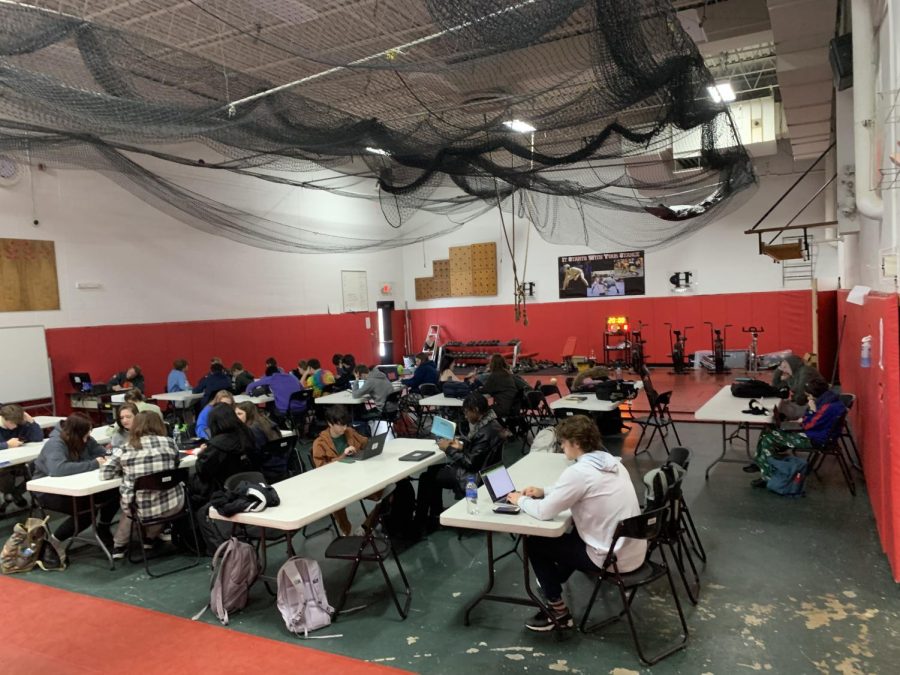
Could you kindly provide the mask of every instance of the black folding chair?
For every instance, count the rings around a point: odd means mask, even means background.
[[[672,393],[671,391],[659,393],[645,383],[645,390],[650,408],[648,415],[644,417],[634,417],[633,421],[641,427],[641,433],[635,447],[635,456],[648,451],[653,441],[658,432],[668,455],[669,449],[667,437],[670,430],[674,434],[677,444],[681,444],[677,429],[669,411]],[[641,449],[641,443],[648,428],[652,430],[645,447]]]
[[[302,458],[295,449],[297,445],[298,437],[292,434],[268,441],[261,450],[263,472],[266,482],[273,484],[291,475],[289,469],[292,458],[297,460],[300,464],[300,474],[304,468]],[[268,467],[278,467],[272,470]]]
[[[626,616],[634,643],[642,664],[652,665],[686,646],[688,638],[688,628],[663,549],[659,547],[659,540],[664,530],[668,513],[666,506],[622,521],[617,525],[609,551],[600,571],[591,575],[597,580],[580,625],[580,629],[585,632],[599,629]],[[667,580],[681,624],[681,640],[654,655],[646,656],[638,636],[632,611],[632,603],[637,592],[640,588],[663,578]],[[655,549],[660,551],[661,562],[650,561],[649,552],[640,568],[629,572],[620,572],[615,551],[620,538],[641,539],[647,542],[649,551]],[[591,611],[604,581],[610,582],[618,588],[623,607],[619,613],[587,628],[587,624]]]
[[[136,478],[134,482],[134,497],[127,507],[132,520],[131,539],[135,541],[135,533],[139,534],[137,538],[148,576],[156,578],[195,567],[200,564],[200,548],[188,491],[189,474],[187,469],[173,469]],[[185,517],[187,518],[196,553],[194,561],[190,564],[179,566],[161,573],[154,573],[150,567],[147,551],[143,545],[146,528],[153,526],[163,526],[169,523],[173,523]],[[138,492],[157,492],[180,488],[183,495],[183,504],[178,513],[168,516],[145,517],[141,515],[135,500]],[[129,555],[130,562],[139,562]]]
[[[419,384],[419,390],[420,396],[415,401],[416,431],[417,436],[421,436],[426,426],[426,422],[430,421],[434,415],[434,409],[430,406],[425,406],[421,404],[421,399],[437,395],[441,392],[437,384],[430,383]]]
[[[396,552],[383,525],[384,516],[390,507],[387,499],[377,502],[369,519],[371,526],[365,528],[365,535],[338,537],[331,542],[324,553],[326,558],[352,561],[353,565],[348,579],[335,606],[333,621],[337,619],[346,602],[348,594],[361,563],[366,562],[374,562],[378,564],[394,603],[402,620],[407,618],[411,600],[411,588]],[[389,558],[393,558],[404,586],[405,601],[401,604],[398,594],[384,564]]]
[[[854,435],[846,416],[839,440],[846,453],[847,457],[855,469],[862,472],[862,463]],[[839,396],[841,401],[849,411],[853,408],[856,398],[855,394],[844,393]]]
[[[545,398],[548,399],[552,396],[556,396],[561,398],[561,394],[560,390],[556,384],[543,384],[538,388]]]
[[[801,448],[777,448],[783,452],[791,452],[795,455],[799,452],[808,452],[808,473],[813,473],[820,479],[818,472],[827,457],[832,457],[836,460],[851,495],[856,496],[855,484],[850,469],[850,460],[845,457],[845,449],[841,442],[841,438],[846,421],[847,410],[833,424],[826,441],[821,444],[813,443],[811,448],[807,449]]]
[[[556,417],[545,397],[542,391],[538,390],[526,391],[524,397],[524,406],[523,411],[528,432],[533,436],[542,429],[547,427],[554,426],[557,422]]]
[[[310,418],[313,413],[313,392],[309,389],[305,389],[292,393],[289,398],[287,413],[285,420],[289,429],[293,429],[298,436],[302,437],[311,421]],[[297,410],[293,403],[302,401],[305,405],[303,410]]]

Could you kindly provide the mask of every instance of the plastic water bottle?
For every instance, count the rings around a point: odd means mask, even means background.
[[[479,513],[477,487],[474,476],[469,476],[466,485],[466,491],[467,513],[470,515],[476,515]]]
[[[181,425],[175,424],[173,430],[173,440],[177,449],[181,450],[183,443]]]
[[[615,377],[616,381],[621,382],[623,378],[622,375],[622,370],[621,366],[617,366],[615,370]]]
[[[864,336],[861,341],[861,345],[860,368],[867,368],[871,367],[871,360],[872,336]]]

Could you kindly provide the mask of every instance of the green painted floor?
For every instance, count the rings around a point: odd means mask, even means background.
[[[851,498],[835,467],[827,466],[821,482],[811,476],[805,499],[787,499],[749,486],[750,477],[736,464],[719,464],[706,484],[702,472],[721,447],[718,425],[680,424],[681,440],[695,451],[685,495],[708,553],[699,606],[688,605],[681,591],[691,633],[688,647],[652,668],[655,673],[737,673],[755,671],[778,673],[895,673],[900,659],[900,600],[879,543],[865,488]],[[463,606],[479,591],[486,578],[484,535],[468,534],[459,542],[455,532],[440,531],[400,554],[414,590],[410,618],[401,622],[387,595],[376,567],[359,577],[347,607],[368,604],[320,633],[341,636],[305,641],[307,646],[424,673],[473,672],[477,670],[627,674],[647,671],[638,661],[624,621],[595,634],[534,635],[522,626],[532,611],[525,607],[484,603],[475,611],[471,627],[462,626]],[[88,549],[75,553],[71,567],[63,573],[31,572],[24,579],[189,617],[206,604],[209,574],[206,565],[162,579],[148,579],[141,566],[126,563],[110,573],[98,552]],[[226,628],[291,642],[302,642],[286,632],[272,597],[260,583],[253,588],[250,605]],[[678,623],[667,594],[650,592],[635,602],[651,647],[673,636]],[[321,559],[330,535],[323,534],[306,541],[296,537],[298,553],[321,560],[328,590],[334,600],[347,574],[347,565]],[[635,482],[656,463],[645,455],[633,458],[634,435],[609,444],[612,452],[621,452]],[[512,555],[499,563],[499,584],[511,592],[521,591],[522,577],[519,559]],[[568,586],[569,604],[581,613],[592,587],[577,572]],[[614,608],[617,595],[607,592],[608,605],[598,601],[594,617]],[[519,453],[516,447],[507,448],[508,462]],[[351,510],[351,520],[361,522],[361,512]],[[665,453],[659,445],[653,452],[659,460]],[[215,623],[208,612],[202,620]]]

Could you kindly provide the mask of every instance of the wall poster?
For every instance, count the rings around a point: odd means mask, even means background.
[[[645,295],[644,251],[625,251],[627,252],[604,253],[559,257],[559,298],[608,297],[639,295]]]

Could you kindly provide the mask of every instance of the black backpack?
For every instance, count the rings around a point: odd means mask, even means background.
[[[443,395],[449,398],[465,399],[472,391],[471,386],[466,382],[461,382],[449,380],[443,383],[442,390]]]
[[[754,379],[747,379],[745,380],[737,380],[731,384],[731,392],[734,397],[741,398],[755,398],[776,397],[780,395],[780,390],[774,387],[765,381]]]
[[[384,517],[384,524],[389,536],[404,539],[411,539],[415,533],[414,522],[414,515],[416,498],[414,489],[410,480],[406,478],[397,482],[394,490],[390,497],[390,506]]]

